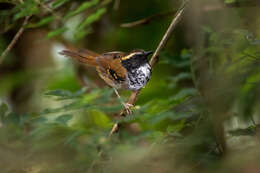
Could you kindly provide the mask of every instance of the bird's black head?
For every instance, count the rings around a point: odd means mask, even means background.
[[[146,51],[148,52],[141,50],[137,50],[139,51],[134,51],[130,53],[123,57],[121,57],[122,65],[128,70],[129,70],[140,67],[141,66],[146,63],[148,63],[148,56],[154,52],[150,51]]]

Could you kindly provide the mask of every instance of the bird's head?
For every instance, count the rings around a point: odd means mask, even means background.
[[[141,66],[146,63],[148,63],[148,56],[152,54],[154,52],[150,51],[137,50],[133,51],[129,53],[122,57],[121,58],[122,63],[125,68],[128,69],[137,68]]]

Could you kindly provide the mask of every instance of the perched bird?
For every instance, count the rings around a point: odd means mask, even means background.
[[[150,78],[152,71],[151,67],[148,61],[148,56],[153,53],[150,51],[147,52],[142,50],[136,50],[129,53],[119,52],[117,51],[100,54],[87,50],[74,51],[70,50],[64,50],[59,53],[77,60],[82,63],[87,65],[96,67],[96,69],[99,75],[107,84],[113,88],[116,94],[121,101],[129,115],[131,113],[130,108],[132,105],[122,101],[117,89],[121,88],[130,90],[134,91],[138,90],[142,88],[146,85]]]

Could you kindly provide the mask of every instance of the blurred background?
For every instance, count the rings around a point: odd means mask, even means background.
[[[133,111],[133,115],[121,118],[117,116],[122,106],[111,88],[106,85],[98,76],[94,68],[85,66],[58,54],[61,50],[71,47],[80,49],[84,48],[100,53],[112,51],[121,51],[128,52],[135,49],[155,50],[177,11],[184,2],[179,0],[26,0],[0,0],[0,163],[0,173],[36,173],[131,172],[150,172],[159,173],[178,172],[182,173],[205,172],[224,172],[249,173],[260,172],[259,124],[260,70],[260,2],[256,0],[189,0],[180,21],[160,55],[160,60],[153,70],[152,78],[141,92]],[[110,130],[115,122],[120,122],[120,131],[109,138]],[[131,91],[119,91],[126,102]],[[14,38],[20,32],[19,38]],[[13,39],[15,43],[10,47]]]

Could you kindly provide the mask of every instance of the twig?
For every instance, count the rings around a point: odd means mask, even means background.
[[[258,0],[246,0],[248,1],[242,0],[238,0],[233,2],[227,3],[224,4],[228,7],[235,7],[239,8],[240,7],[255,7],[260,5],[260,1]]]
[[[102,150],[98,152],[98,158],[94,160],[93,161],[91,164],[91,165],[88,170],[87,173],[92,172],[94,171],[92,171],[97,164],[99,160],[102,156],[103,155],[103,151]]]
[[[39,0],[35,0],[35,2],[39,4],[41,6],[47,11],[52,14],[55,18],[61,21],[63,21],[62,17],[57,14],[52,10],[54,9],[52,9],[47,5],[43,3]]]
[[[206,153],[205,154],[203,157],[202,159],[201,157],[196,164],[195,162],[195,166],[194,164],[190,169],[192,170],[198,167],[202,164],[204,160],[203,158],[205,158],[207,156],[209,156],[213,151],[214,153],[214,150],[218,149],[218,145],[217,145],[211,149]]]
[[[162,49],[163,49],[167,42],[169,38],[177,24],[183,14],[185,8],[189,0],[188,0],[186,1],[185,1],[180,9],[176,14],[171,23],[168,29],[164,35],[158,46],[151,59],[149,63],[153,68],[159,60],[159,54]],[[140,90],[133,92],[132,93],[128,101],[128,103],[134,105],[136,101],[141,90],[140,88]],[[112,130],[110,132],[110,136],[117,132],[119,128],[119,123],[115,123],[113,126]],[[120,115],[123,116],[124,112],[124,110],[122,110]]]
[[[0,58],[0,64],[3,62],[4,58],[14,46],[22,34],[24,30],[24,28],[27,24],[29,19],[31,16],[26,16],[24,21],[21,27],[12,40],[6,49],[5,49]]]
[[[172,22],[169,27],[162,39],[157,48],[150,61],[150,65],[153,67],[159,60],[159,57],[158,56],[161,50],[163,49],[167,42],[172,32],[176,26],[182,15],[184,11],[184,7],[186,6],[186,2],[183,7],[178,11],[176,15],[172,21]]]
[[[120,123],[115,123],[113,126],[113,127],[110,132],[109,136],[111,136],[118,131],[119,127],[118,128],[119,124]]]
[[[114,7],[113,7],[115,11],[116,9],[116,12],[119,8],[120,4],[120,0],[115,0],[114,3]]]
[[[156,14],[146,18],[138,20],[133,22],[125,23],[121,24],[120,27],[126,27],[124,28],[134,27],[140,25],[148,24],[149,23],[154,20],[161,19],[163,17],[170,16],[175,14],[176,10],[172,11],[170,11],[162,13]]]

